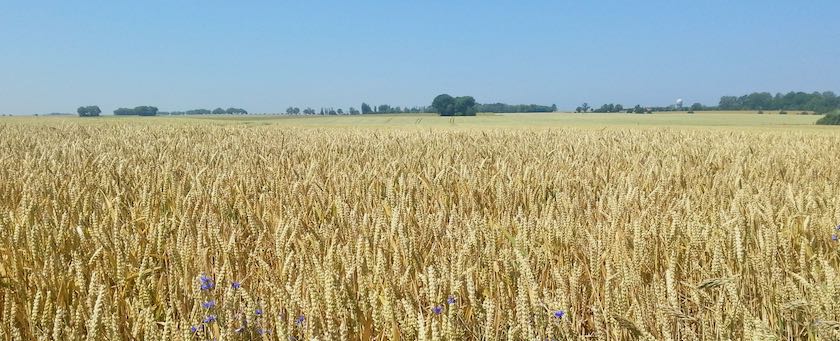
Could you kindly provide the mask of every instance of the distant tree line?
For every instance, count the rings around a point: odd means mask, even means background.
[[[361,114],[388,114],[411,113],[424,113],[429,112],[428,108],[424,106],[406,107],[401,107],[399,106],[393,107],[387,104],[383,104],[376,106],[372,106],[368,104],[363,102],[361,105]]]
[[[557,106],[553,104],[554,105],[549,106],[533,104],[523,104],[513,105],[502,103],[493,103],[489,104],[476,104],[476,112],[493,113],[520,113],[543,112],[553,112],[557,111]]]
[[[685,107],[681,105],[659,106],[643,106],[638,104],[631,108],[626,108],[620,104],[612,104],[614,103],[605,104],[596,109],[592,107],[587,103],[584,103],[580,106],[576,107],[575,112],[580,113],[633,113],[640,114],[656,112],[685,111],[692,114],[694,111],[711,110],[715,110],[715,107],[709,107],[705,106],[700,103],[694,103],[689,107]]]
[[[474,103],[475,99],[472,99],[474,106],[470,107],[476,112],[495,113],[516,113],[539,112],[552,112],[557,111],[557,105],[550,106],[533,104],[523,104],[513,105],[502,103],[496,103],[484,104]],[[387,104],[372,106],[366,103],[361,104],[361,114],[389,114],[412,113],[420,113],[439,112],[434,105],[429,107],[425,106],[403,107],[398,106],[394,107]],[[466,97],[473,98],[469,96],[465,96],[460,101],[468,101]],[[464,110],[457,110],[454,112],[460,112]],[[458,97],[452,97],[453,101]],[[467,102],[461,103],[466,104]]]
[[[352,107],[351,107],[346,111],[340,108],[337,109],[333,108],[320,108],[320,110],[316,110],[312,108],[308,107],[302,110],[297,107],[288,107],[285,112],[288,115],[357,115],[361,113],[358,110]]]
[[[226,109],[216,108],[212,110],[206,109],[196,109],[184,111],[179,111],[159,112],[158,115],[220,115],[224,114],[233,115],[245,115],[250,114],[246,110],[239,108],[235,108],[231,107]]]
[[[236,114],[241,115],[247,115],[248,113],[245,109],[231,107],[227,109],[217,108],[212,110],[206,109],[196,109],[184,111],[160,111],[156,106],[139,106],[132,108],[119,108],[113,111],[113,114],[119,116],[145,116],[168,115],[216,115],[227,114],[232,115]],[[89,107],[80,107],[77,111],[80,116],[98,116],[101,111],[97,106],[91,106]],[[97,114],[91,114],[95,112]]]
[[[785,94],[778,93],[773,95],[768,92],[757,92],[741,96],[725,96],[721,97],[718,107],[719,110],[795,110],[812,111],[819,114],[827,113],[840,108],[840,98],[833,92],[829,91],[808,93],[802,92],[789,92]]]
[[[131,115],[146,116],[155,116],[158,112],[158,108],[153,106],[139,106],[134,108],[119,108],[113,111],[114,115],[123,116]]]

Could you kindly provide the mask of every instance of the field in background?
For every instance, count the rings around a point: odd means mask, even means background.
[[[398,114],[394,115],[330,116],[318,117],[254,116],[229,116],[225,117],[211,116],[187,117],[183,119],[201,119],[215,121],[232,121],[311,127],[385,127],[389,128],[420,127],[487,128],[522,128],[603,127],[607,126],[626,127],[681,127],[783,127],[792,125],[801,126],[813,125],[820,116],[804,115],[780,115],[772,114],[758,115],[752,112],[704,112],[695,114],[675,113],[659,113],[647,115],[635,114],[604,114],[546,113],[484,114],[474,117],[441,117],[433,114],[417,115]]]
[[[0,339],[114,339],[176,340],[239,339],[305,340],[574,339],[840,339],[840,244],[831,238],[840,222],[840,135],[835,128],[812,125],[819,116],[737,114],[653,115],[603,114],[511,115],[447,118],[432,116],[282,117],[0,118]]]
[[[521,113],[507,114],[481,114],[476,117],[441,117],[434,114],[395,114],[347,116],[308,116],[252,115],[235,116],[223,115],[190,116],[132,117],[121,117],[107,116],[79,121],[79,117],[0,117],[0,123],[37,120],[41,122],[81,122],[99,124],[124,123],[159,124],[163,122],[170,124],[226,124],[271,125],[322,128],[339,127],[426,128],[442,127],[455,128],[499,128],[503,129],[520,128],[547,128],[552,129],[568,127],[580,128],[629,127],[731,127],[739,129],[744,128],[780,128],[790,131],[790,125],[800,129],[837,131],[831,127],[813,125],[822,115],[780,115],[773,113],[759,115],[749,111],[732,111],[730,112],[699,112],[695,114],[678,113],[630,114]]]

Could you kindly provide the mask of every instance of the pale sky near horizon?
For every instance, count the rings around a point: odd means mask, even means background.
[[[678,98],[714,106],[721,95],[741,95],[756,91],[840,91],[840,1],[721,1],[309,1],[150,1],[2,1],[0,10],[0,114],[27,114],[74,111],[80,105],[99,105],[106,114],[118,107],[153,105],[165,111],[237,106],[254,113],[283,112],[287,106],[358,108],[362,102],[400,106],[428,105],[436,94],[471,95],[479,102],[555,104],[565,110],[581,104],[668,105]]]

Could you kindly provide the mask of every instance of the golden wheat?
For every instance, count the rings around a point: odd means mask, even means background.
[[[63,340],[134,339],[157,340],[225,339],[372,340],[668,339],[672,340],[840,338],[839,244],[831,238],[840,219],[840,137],[793,132],[659,129],[557,130],[388,130],[383,128],[299,129],[270,126],[159,123],[42,123],[22,121],[0,125],[0,339]]]

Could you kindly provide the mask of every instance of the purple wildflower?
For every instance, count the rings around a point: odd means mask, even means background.
[[[295,324],[299,326],[302,326],[305,322],[305,316],[303,315],[299,315],[295,320]]]
[[[442,313],[443,307],[439,305],[437,305],[432,309],[433,313],[438,315]]]
[[[210,309],[214,308],[216,304],[215,301],[211,300],[207,301],[202,303],[202,307],[205,309]]]
[[[196,333],[199,329],[199,328],[195,326],[192,326],[191,325],[190,330],[192,333]]]
[[[263,310],[259,308],[258,307],[255,311],[255,315],[260,316],[263,314]]]
[[[450,305],[451,305],[456,303],[456,298],[454,296],[450,295],[447,299],[447,303]]]
[[[204,318],[203,323],[211,323],[215,322],[217,318],[216,315],[212,315],[212,314]]]
[[[241,283],[236,281],[234,281],[233,283],[232,281],[231,287],[234,289],[239,289],[241,287]]]
[[[833,234],[831,238],[833,241],[837,241],[838,240],[838,236],[837,234]]]
[[[566,314],[565,311],[561,310],[558,310],[553,313],[553,317],[557,319],[562,319],[565,315]]]

